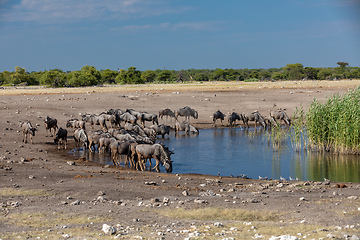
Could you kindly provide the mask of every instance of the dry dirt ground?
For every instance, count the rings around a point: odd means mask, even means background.
[[[265,116],[274,106],[287,109],[288,116],[292,116],[296,106],[304,105],[305,110],[314,98],[322,101],[336,93],[343,93],[358,86],[360,81],[300,81],[298,82],[254,83],[232,82],[168,85],[153,85],[56,89],[0,89],[0,204],[1,208],[0,239],[195,239],[268,239],[272,236],[290,235],[302,239],[336,238],[341,239],[359,239],[360,235],[360,187],[359,183],[308,182],[244,179],[214,176],[158,173],[147,171],[143,172],[94,163],[72,157],[67,150],[58,150],[51,137],[45,137],[44,118],[48,116],[58,119],[59,126],[64,127],[67,120],[85,113],[99,113],[112,108],[133,109],[155,113],[164,108],[178,109],[187,105],[198,110],[200,118],[190,121],[200,128],[211,127],[211,115],[218,110],[225,112],[250,112],[257,110]],[[18,122],[29,120],[39,126],[32,143],[23,143]],[[109,235],[102,230],[104,223],[117,229],[115,234]],[[75,147],[71,136],[68,142],[68,149]],[[70,137],[74,130],[68,129]]]

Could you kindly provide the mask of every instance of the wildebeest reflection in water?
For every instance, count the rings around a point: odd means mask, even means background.
[[[192,173],[227,176],[237,176],[244,174],[251,178],[257,178],[261,176],[279,180],[281,176],[289,180],[289,176],[294,179],[321,181],[325,178],[335,181],[360,182],[360,161],[354,156],[343,156],[302,152],[297,152],[293,150],[290,139],[286,139],[285,144],[279,149],[275,151],[268,142],[268,138],[265,134],[268,130],[250,128],[246,129],[242,128],[215,128],[211,129],[201,129],[199,135],[186,135],[180,132],[176,137],[173,131],[168,138],[160,139],[165,145],[174,150],[176,154],[172,155],[173,165],[173,173]],[[86,157],[91,160],[108,164],[112,164],[110,157],[105,154],[90,154]],[[161,171],[165,172],[163,166]]]

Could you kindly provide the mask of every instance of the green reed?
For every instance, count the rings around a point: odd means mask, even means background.
[[[267,137],[268,141],[268,143],[272,145],[273,149],[277,151],[285,144],[287,136],[286,130],[282,129],[280,125],[276,124],[277,125],[272,126],[271,130],[270,130],[264,135]]]
[[[319,103],[315,98],[311,103],[309,109],[306,114],[306,130],[308,139],[312,147],[322,151],[330,151],[338,153],[353,153],[360,154],[360,126],[359,122],[360,118],[360,89],[356,88],[343,95],[336,94],[331,97],[323,104]]]
[[[306,116],[305,118],[305,113],[304,109],[302,105],[300,105],[300,108],[296,107],[292,121],[292,128],[290,132],[290,136],[292,144],[295,149],[295,151],[299,152],[300,150],[303,145],[305,150],[307,146],[306,130],[305,125]]]

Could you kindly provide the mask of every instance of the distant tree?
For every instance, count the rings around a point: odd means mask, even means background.
[[[129,67],[127,71],[121,69],[120,72],[115,79],[117,83],[124,84],[137,84],[144,83],[143,79],[141,77],[141,72],[134,67]]]
[[[315,68],[311,67],[306,67],[304,68],[304,72],[306,79],[309,79],[314,80],[318,78],[318,74],[319,70]]]
[[[209,79],[209,74],[204,72],[197,72],[199,73],[195,73],[193,77],[193,80],[198,81],[209,81],[210,77]]]
[[[321,80],[325,80],[330,79],[333,73],[331,69],[329,68],[324,68],[320,69],[317,75],[317,79]]]
[[[30,81],[30,77],[28,73],[26,73],[26,69],[18,66],[15,67],[15,71],[11,76],[11,80],[10,80],[12,84],[16,85],[23,84],[28,85],[28,81]]]
[[[1,77],[0,78],[2,79],[1,82],[2,80],[1,84],[9,84],[11,81],[11,77],[13,73],[8,71],[4,71],[1,73]]]
[[[95,67],[86,65],[87,66],[82,67],[81,71],[75,71],[70,73],[69,76],[67,84],[70,86],[76,87],[81,86],[93,86],[98,84],[101,80],[101,76],[100,71],[96,70],[96,68]]]
[[[220,69],[221,68],[216,68],[213,72],[211,78],[212,80],[217,81],[221,81],[225,80],[225,74],[224,70]]]
[[[225,69],[224,72],[224,78],[228,80],[232,80],[233,81],[238,79],[239,77],[239,73],[235,70],[231,68],[229,69]]]
[[[157,81],[162,82],[168,82],[173,81],[173,76],[171,71],[169,70],[162,70],[157,76]]]
[[[261,69],[258,74],[259,79],[263,81],[268,80],[272,79],[271,78],[271,75],[269,71],[262,69]]]
[[[247,79],[259,79],[259,69],[254,69],[252,70],[251,70],[250,74],[249,74]]]
[[[284,68],[285,71],[287,75],[287,79],[290,80],[296,80],[303,79],[304,75],[303,74],[303,65],[299,63],[294,63],[296,64],[287,64]]]
[[[181,70],[177,72],[177,81],[184,82],[184,81],[188,81],[189,79],[188,73],[184,70]]]
[[[64,87],[67,79],[67,74],[65,73],[60,69],[51,69],[53,70],[46,71],[41,75],[40,80],[40,84],[43,85],[47,85],[53,87]]]
[[[286,74],[285,74],[282,72],[274,72],[271,77],[272,79],[277,80],[282,80],[286,79]]]
[[[111,84],[115,83],[115,79],[118,74],[118,71],[111,70],[109,69],[104,69],[106,70],[102,70],[100,71],[101,77],[101,83],[106,83]]]
[[[339,61],[338,63],[337,61],[337,65],[339,65],[339,66],[335,68],[336,74],[335,78],[340,79],[345,78],[346,73],[348,72],[347,69],[347,68],[349,64],[346,62]]]
[[[144,83],[145,82],[154,82],[156,78],[156,72],[152,70],[147,70],[141,73],[141,77]]]

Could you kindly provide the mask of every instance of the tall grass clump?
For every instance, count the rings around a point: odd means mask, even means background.
[[[308,111],[306,114],[306,120],[307,136],[311,145],[319,150],[330,151],[338,153],[343,153],[360,154],[360,126],[359,122],[360,118],[360,89],[359,87],[354,90],[350,90],[347,94],[341,95],[337,94],[327,99],[327,101],[323,104],[319,103],[315,98],[311,103]]]
[[[292,130],[290,134],[291,140],[293,146],[297,152],[301,151],[301,148],[303,145],[305,150],[307,146],[306,130],[305,125],[306,116],[305,118],[305,113],[304,109],[302,105],[300,105],[300,107],[295,109],[292,121]]]

